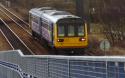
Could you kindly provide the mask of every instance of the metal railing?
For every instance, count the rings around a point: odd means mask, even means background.
[[[125,57],[123,56],[63,56],[39,55],[23,55],[21,51],[19,50],[15,51],[1,52],[0,55],[0,78],[125,78]]]

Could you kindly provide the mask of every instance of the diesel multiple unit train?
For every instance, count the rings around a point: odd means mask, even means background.
[[[29,13],[29,21],[31,26],[32,32],[32,36],[36,38],[42,40],[40,39],[44,39],[47,42],[50,47],[60,50],[80,50],[86,48],[88,45],[87,28],[87,26],[85,22],[81,18],[70,13],[65,11],[61,11],[54,9],[50,7],[44,7],[42,8],[35,8],[30,10]]]

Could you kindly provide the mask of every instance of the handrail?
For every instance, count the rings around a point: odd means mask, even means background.
[[[86,78],[107,78],[125,78],[125,57],[123,56],[69,56],[45,55],[25,55],[19,50],[12,50],[10,51],[4,51],[0,52],[0,67],[1,69],[1,65],[2,66],[6,67],[4,68],[5,70],[16,71],[12,74],[6,74],[10,76],[14,74],[11,78]],[[17,76],[17,73],[21,76],[15,77],[16,74]],[[0,70],[0,74],[2,71]]]

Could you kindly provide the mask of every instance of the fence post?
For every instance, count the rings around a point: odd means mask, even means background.
[[[49,71],[49,58],[47,56],[47,72],[48,76],[47,74],[48,78],[50,78]]]
[[[68,60],[68,78],[70,78],[70,59],[68,58],[67,62]]]
[[[106,59],[106,78],[108,78],[108,70],[107,72],[108,68],[108,64]]]

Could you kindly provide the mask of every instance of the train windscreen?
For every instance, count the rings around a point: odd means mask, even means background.
[[[59,20],[57,24],[58,26],[57,25],[58,33],[58,37],[76,37],[83,36],[81,37],[85,36],[85,31],[84,22],[81,20],[77,18],[78,19],[74,18],[76,19],[70,19],[72,18],[69,19],[65,19]]]

